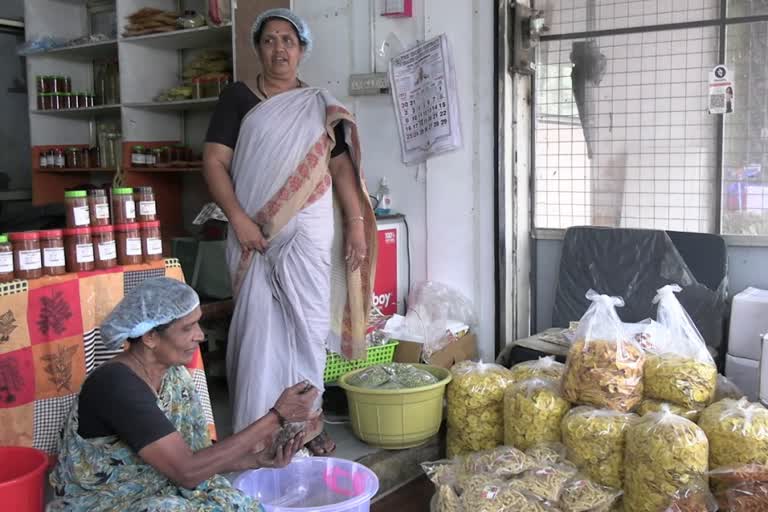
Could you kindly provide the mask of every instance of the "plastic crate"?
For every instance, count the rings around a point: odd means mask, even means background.
[[[324,382],[329,383],[337,381],[340,377],[349,372],[356,370],[365,368],[379,364],[392,362],[396,346],[399,342],[391,342],[385,345],[367,348],[367,358],[359,360],[347,360],[337,354],[333,353],[328,354],[324,376]]]

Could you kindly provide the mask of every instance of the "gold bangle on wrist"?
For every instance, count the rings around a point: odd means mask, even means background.
[[[347,219],[347,223],[350,224],[355,221],[365,222],[363,221],[365,221],[364,217],[360,216],[355,216],[357,217],[351,217]]]

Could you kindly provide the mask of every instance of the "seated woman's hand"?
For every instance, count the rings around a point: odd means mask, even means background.
[[[250,466],[255,469],[262,468],[281,468],[287,466],[304,444],[304,432],[299,432],[295,437],[283,445],[278,447],[274,452],[269,447],[260,451],[252,456],[252,460]]]
[[[315,406],[320,395],[320,391],[306,382],[302,382],[285,390],[277,401],[274,408],[281,417],[289,422],[302,422],[311,421],[319,417],[322,411]]]

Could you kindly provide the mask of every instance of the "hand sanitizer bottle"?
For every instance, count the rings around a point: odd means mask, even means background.
[[[376,196],[378,201],[375,213],[378,215],[389,215],[391,211],[392,200],[386,178],[382,176]]]

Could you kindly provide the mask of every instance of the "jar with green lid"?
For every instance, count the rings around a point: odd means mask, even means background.
[[[60,109],[68,109],[72,108],[72,94],[70,93],[60,93],[59,96]]]
[[[45,93],[37,92],[37,111],[47,110],[51,109],[50,108],[50,93]]]
[[[135,168],[143,168],[147,167],[147,161],[144,146],[140,145],[134,145],[131,149],[131,166]]]
[[[87,192],[84,190],[73,190],[65,192],[66,219],[67,227],[71,228],[78,227],[85,227],[90,226],[90,211],[88,203]]]
[[[87,105],[86,93],[84,92],[78,92],[77,94],[76,92],[77,98],[77,102],[78,108],[87,108],[88,104]]]
[[[125,224],[135,222],[136,216],[136,211],[132,188],[114,188],[112,191],[112,204],[113,224]]]
[[[13,253],[12,246],[8,239],[7,235],[0,235],[0,283],[4,283],[12,281],[14,277]]]

